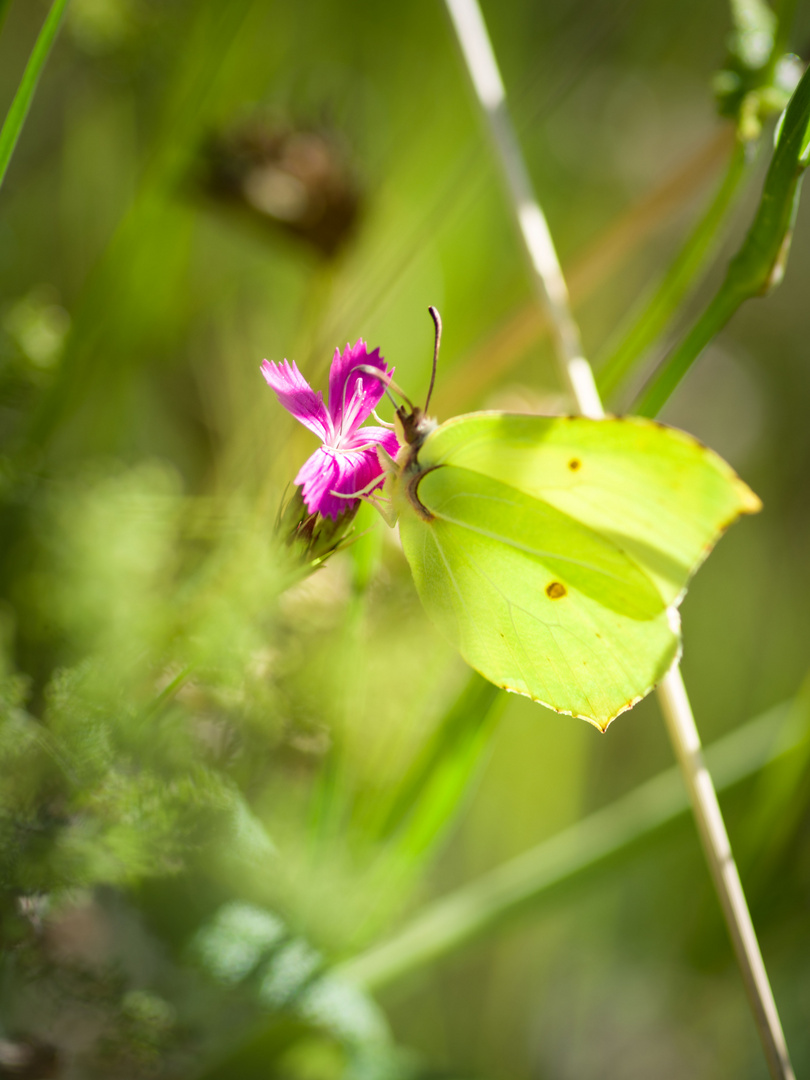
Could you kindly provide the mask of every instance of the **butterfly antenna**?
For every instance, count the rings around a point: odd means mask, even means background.
[[[442,329],[442,324],[440,315],[438,311],[434,306],[430,306],[428,310],[435,327],[434,350],[431,380],[423,412],[427,413],[435,382]]]

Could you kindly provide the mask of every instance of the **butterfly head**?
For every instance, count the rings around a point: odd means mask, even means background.
[[[417,451],[427,437],[437,426],[436,420],[426,415],[424,410],[417,406],[409,409],[404,405],[400,405],[396,410],[394,422],[397,436],[401,444],[409,447],[413,451]]]

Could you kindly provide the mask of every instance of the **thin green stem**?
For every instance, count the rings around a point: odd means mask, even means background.
[[[654,418],[662,409],[691,365],[706,346],[726,324],[746,297],[721,288],[682,342],[669,356],[657,377],[652,381],[644,394],[632,408],[634,414]]]
[[[759,1031],[770,1074],[777,1080],[796,1080],[776,1005],[721,811],[715,787],[707,767],[701,743],[679,667],[675,668],[659,686],[659,700],[687,789],[704,849],[710,856],[708,863],[738,963],[747,997]]]
[[[787,259],[798,203],[802,173],[806,167],[810,134],[810,68],[803,76],[790,100],[764,184],[762,196],[753,221],[739,250],[730,263],[724,281],[684,340],[666,359],[647,385],[634,408],[635,412],[648,416],[656,415],[711,338],[721,330],[740,306],[749,298],[767,293],[781,281]]]
[[[735,204],[752,157],[742,142],[737,140],[722,182],[706,212],[691,233],[655,291],[598,372],[597,381],[601,393],[606,396],[612,393],[633,369],[636,363],[662,332],[691,288],[702,276],[714,252],[719,232]]]
[[[565,882],[629,854],[638,843],[684,815],[691,806],[678,767],[671,767],[621,798],[546,841],[427,907],[395,937],[342,964],[335,973],[373,990],[437,960],[510,921],[519,912]],[[790,755],[804,738],[804,723],[796,723],[786,703],[752,720],[705,750],[719,791],[727,789],[752,776],[770,762]]]
[[[69,0],[55,0],[42,27],[16,93],[0,131],[0,186],[2,186],[8,166],[15,149],[28,113],[41,74],[55,40]],[[0,21],[2,21],[3,10],[0,6]]]

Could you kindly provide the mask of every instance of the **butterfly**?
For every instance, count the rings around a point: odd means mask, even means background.
[[[679,606],[689,580],[726,528],[741,515],[758,512],[761,501],[722,458],[689,434],[644,418],[516,415],[491,410],[459,416],[439,424],[409,402],[396,408],[397,433],[402,447],[395,459],[379,451],[385,470],[386,517],[399,522],[400,538],[421,600],[430,617],[471,666],[500,688],[527,696],[556,711],[583,718],[602,730],[651,691],[681,655]],[[436,309],[430,309],[436,325],[435,369],[441,326]]]

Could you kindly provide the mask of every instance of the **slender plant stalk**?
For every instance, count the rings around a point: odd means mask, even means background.
[[[529,260],[537,292],[553,326],[558,364],[580,413],[598,418],[605,415],[591,368],[582,354],[579,331],[569,308],[566,286],[545,218],[536,198],[506,106],[505,92],[478,0],[445,0],[480,105],[484,113]],[[704,847],[747,989],[754,1003],[754,1013],[772,1076],[778,1080],[795,1080],[784,1037],[752,923],[732,857],[729,841],[711,778],[705,766],[694,721],[680,673],[676,665],[659,685],[658,695],[693,808]]]
[[[656,416],[670,397],[688,370],[709,342],[720,332],[747,297],[727,288],[721,288],[678,346],[670,354],[658,372],[650,380],[646,388],[631,407],[635,414],[650,417]]]
[[[637,361],[659,336],[671,319],[680,303],[702,273],[714,250],[719,230],[733,208],[749,163],[753,159],[752,148],[736,139],[726,172],[713,200],[670,266],[661,282],[599,371],[597,382],[602,395],[610,395],[630,372]]]
[[[532,280],[543,308],[550,321],[555,348],[566,384],[579,409],[585,415],[600,419],[604,413],[590,366],[583,356],[579,329],[570,312],[567,287],[558,261],[546,220],[535,198],[531,182],[513,126],[507,112],[505,91],[479,6],[475,0],[446,0],[479,101],[489,121],[489,128],[511,199],[532,274]]]
[[[336,967],[335,973],[374,991],[503,925],[558,886],[626,856],[639,843],[674,822],[691,808],[678,766],[673,766],[563,831],[437,901],[419,913],[399,934]],[[706,749],[721,791],[748,779],[772,762],[791,759],[807,739],[805,719],[785,703],[768,710]]]
[[[740,965],[747,994],[760,1031],[769,1068],[773,1077],[794,1077],[778,1013],[734,858],[713,783],[705,763],[699,736],[680,670],[675,668],[659,688],[659,699],[687,788],[705,851],[713,853],[708,861],[725,918]]]
[[[592,240],[582,253],[571,261],[566,276],[573,307],[587,299],[609,277],[617,273],[624,258],[633,253],[670,219],[726,162],[733,147],[734,133],[728,128],[722,128],[701,146],[678,169],[632,205]],[[548,334],[549,322],[544,310],[532,298],[514,310],[487,336],[476,344],[467,356],[443,377],[435,392],[437,415],[442,415],[478,398],[494,381],[512,369],[528,349]]]
[[[788,104],[763,188],[762,196],[753,221],[738,251],[730,262],[723,282],[681,344],[669,355],[650,381],[637,403],[635,411],[647,416],[655,416],[706,345],[746,300],[767,293],[779,284],[784,274],[799,198],[803,172],[807,168],[810,151],[810,68],[802,77]]]
[[[41,29],[25,70],[21,81],[0,131],[0,186],[2,186],[6,172],[28,113],[39,79],[56,37],[69,0],[55,0]],[[0,22],[4,11],[0,6]]]

